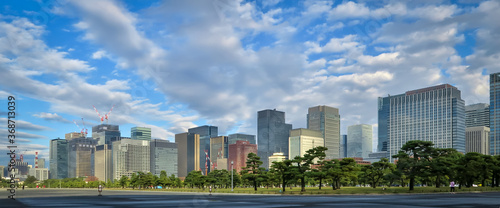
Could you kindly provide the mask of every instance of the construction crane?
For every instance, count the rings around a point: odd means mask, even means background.
[[[105,118],[106,122],[107,124],[108,122],[109,116],[111,113],[114,107],[114,104],[111,109],[108,113],[103,116],[100,115],[100,114],[94,105],[93,106],[94,109],[98,115],[99,119],[100,117],[101,125],[103,122]]]
[[[84,137],[87,137],[88,131],[88,130],[85,126],[84,120],[82,117],[82,122],[85,132],[84,133]]]
[[[84,136],[84,129],[79,127],[79,125],[75,122],[77,121],[73,120],[74,123],[80,131],[81,136]]]

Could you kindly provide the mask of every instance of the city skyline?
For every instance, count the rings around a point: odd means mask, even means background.
[[[219,0],[198,3],[170,1],[160,2],[100,1],[64,2],[0,2],[0,45],[4,46],[0,52],[0,104],[5,107],[0,113],[5,121],[7,96],[12,95],[17,97],[17,142],[31,162],[35,151],[41,152],[39,157],[49,158],[49,141],[79,129],[73,123],[73,119],[83,128],[80,118],[84,118],[87,130],[101,123],[92,105],[104,116],[115,105],[106,123],[120,125],[122,136],[129,137],[131,127],[150,127],[152,139],[167,139],[173,142],[175,134],[197,126],[209,125],[218,126],[220,136],[239,132],[257,136],[257,111],[275,108],[286,113],[285,123],[293,124],[293,128],[306,128],[305,116],[310,106],[325,105],[338,108],[342,116],[340,134],[345,134],[349,125],[365,123],[373,126],[373,140],[377,142],[377,97],[448,83],[460,89],[466,105],[477,103],[489,103],[489,74],[499,72],[498,49],[494,31],[500,27],[496,21],[500,4],[494,1],[462,4],[430,4],[391,2],[384,4],[346,1],[340,2],[302,1],[293,2],[281,1],[265,2],[239,1],[235,3]],[[3,162],[6,141],[2,140],[0,144]],[[1,127],[0,135],[5,136],[5,127]]]

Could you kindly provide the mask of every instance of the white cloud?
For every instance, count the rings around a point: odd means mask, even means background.
[[[354,18],[365,18],[369,17],[370,13],[370,9],[364,5],[365,4],[359,3],[360,4],[350,1],[343,3],[332,9],[329,13],[328,19],[333,20],[341,19]]]
[[[40,112],[42,113],[34,114],[33,115],[34,117],[41,118],[45,120],[51,121],[55,121],[65,123],[70,123],[72,122],[62,117],[56,113],[50,113]]]

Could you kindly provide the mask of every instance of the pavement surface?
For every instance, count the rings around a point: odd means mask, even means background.
[[[191,207],[195,208],[214,207],[220,208],[231,207],[245,208],[272,207],[349,207],[400,207],[409,208],[432,207],[466,207],[489,208],[500,208],[500,193],[496,192],[484,193],[434,194],[411,194],[389,195],[333,195],[323,196],[257,195],[233,194],[214,194],[210,196],[205,193],[181,193],[165,192],[106,190],[99,197],[96,189],[28,189],[16,191],[16,200],[8,199],[6,191],[2,192],[0,200],[0,207],[116,207],[140,207],[144,208],[157,207]]]

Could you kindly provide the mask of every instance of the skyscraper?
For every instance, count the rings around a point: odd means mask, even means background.
[[[344,158],[347,157],[347,135],[341,135],[340,146],[340,158]]]
[[[68,141],[68,177],[73,178],[77,177],[81,177],[94,176],[94,153],[96,142],[94,139],[90,138],[81,137],[79,138],[74,138]]]
[[[160,176],[161,171],[165,170],[168,176],[173,174],[178,177],[178,151],[177,144],[166,140],[154,139],[156,140],[151,140],[150,147],[151,148],[150,153],[151,162],[150,166],[150,171],[155,175]]]
[[[236,143],[234,144],[229,144],[228,147],[228,154],[229,152],[227,163],[228,161],[228,170],[231,171],[231,162],[233,162],[233,170],[236,172],[234,173],[238,173],[243,169],[241,168],[246,167],[246,162],[248,157],[247,157],[249,153],[257,153],[257,145],[255,144],[251,144],[250,142],[246,141],[236,141]],[[262,157],[261,160],[262,162]]]
[[[460,152],[465,153],[465,106],[464,102],[461,98],[461,93],[457,88],[447,84],[435,86],[411,91],[402,94],[379,99],[379,126],[386,126],[388,129],[382,129],[382,132],[387,132],[387,140],[389,155],[395,155],[405,143],[411,140],[420,140],[433,142],[435,147],[442,148],[453,148]],[[385,141],[379,137],[379,143]]]
[[[135,140],[122,138],[121,140],[113,142],[112,147],[113,151],[112,155],[113,165],[113,179],[118,180],[123,176],[131,177],[133,173],[141,172],[145,173],[150,172],[150,141],[144,140]]]
[[[347,157],[352,157],[350,158],[357,157],[368,158],[370,153],[372,152],[372,125],[360,124],[358,125],[354,125],[348,126],[347,143]]]
[[[228,148],[228,137],[226,136],[218,136],[220,137],[215,137],[210,139],[211,144],[210,157],[212,168],[212,169],[215,168],[219,170],[226,169],[227,169],[228,162],[227,164]]]
[[[292,124],[285,124],[285,113],[280,111],[272,110],[267,110],[263,110],[258,112],[257,128],[258,136],[258,155],[263,163],[261,167],[268,168],[269,166],[268,161],[268,157],[272,155],[276,152],[284,152],[288,158],[289,137],[289,133],[292,128]]]
[[[477,126],[475,127],[470,127],[466,128],[466,146],[465,144],[466,153],[471,152],[475,152],[483,154],[489,154],[490,149],[489,146],[490,129],[488,127],[482,126]]]
[[[317,106],[308,108],[307,121],[307,129],[321,131],[323,135],[324,141],[324,147],[327,147],[329,149],[325,152],[326,154],[326,159],[333,159],[340,158],[340,120],[339,109],[322,105],[324,106]]]
[[[200,138],[199,134],[190,133],[186,132],[187,133],[175,134],[175,142],[178,148],[178,177],[187,177],[188,173],[194,170],[200,170]]]
[[[377,151],[379,152],[388,151],[388,146],[389,116],[391,96],[386,97],[379,97],[378,100],[378,144]]]
[[[308,150],[320,146],[324,146],[324,142],[323,135],[321,131],[320,131],[301,128],[297,129],[290,130],[289,145],[289,151],[288,158],[293,159],[297,156],[303,157]]]
[[[38,168],[45,168],[45,159],[43,158],[39,158],[38,161]]]
[[[211,126],[206,125],[197,127],[189,129],[188,128],[188,133],[198,134],[199,135],[200,147],[199,145],[200,151],[200,164],[203,174],[208,173],[209,173],[211,169],[210,166],[210,161],[206,162],[206,154],[210,155],[210,138],[217,137],[218,135],[218,127],[214,126]],[[205,170],[205,165],[207,166],[207,170]]]
[[[120,138],[121,136],[120,130],[118,125],[105,124],[102,124],[92,127],[92,138],[97,141],[97,145],[101,145],[105,144],[112,145],[112,138]]]
[[[480,103],[476,104],[470,105],[465,106],[466,116],[466,127],[476,127],[481,126],[490,127],[489,110],[490,108],[488,104],[484,103]]]
[[[239,133],[235,133],[237,134],[230,134],[228,137],[228,144],[234,144],[239,140],[244,141],[248,141],[252,144],[256,144],[256,142],[255,135],[251,135]]]
[[[131,139],[138,140],[151,140],[151,128],[143,127],[134,127],[132,128],[131,129]]]
[[[500,72],[496,73],[490,74],[490,155],[500,155]]]
[[[64,139],[57,138],[50,141],[50,151],[49,160],[50,166],[50,178],[53,179],[60,179],[67,178],[68,176],[68,141]]]
[[[97,145],[95,148],[94,159],[94,168],[95,174],[94,174],[98,179],[98,180],[107,182],[109,180],[113,180],[113,173],[112,154],[112,150],[111,145],[105,144],[101,145]]]

